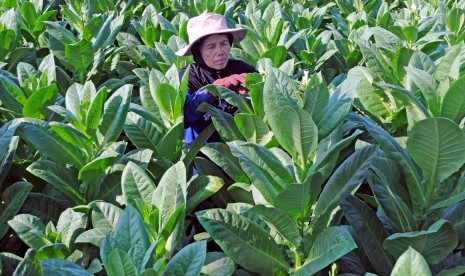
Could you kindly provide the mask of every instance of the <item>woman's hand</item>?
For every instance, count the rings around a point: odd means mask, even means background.
[[[213,84],[219,85],[234,91],[242,95],[248,92],[248,90],[244,85],[243,87],[244,80],[245,82],[246,73],[241,73],[243,74],[234,74],[228,77],[223,78],[215,80]]]

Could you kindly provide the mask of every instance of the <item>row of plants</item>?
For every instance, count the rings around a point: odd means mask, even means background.
[[[199,1],[20,0],[0,2],[0,226],[1,275],[255,275],[309,275],[321,273],[356,275],[375,273],[379,275],[462,275],[465,271],[464,257],[465,135],[462,122],[465,116],[464,38],[465,2],[407,1],[261,1],[207,0]],[[178,57],[173,53],[187,44],[186,20],[205,11],[226,14],[230,25],[248,28],[247,38],[232,48],[231,55],[255,65],[259,72],[247,75],[248,96],[241,96],[225,88],[209,84],[208,90],[240,109],[235,117],[206,103],[200,107],[211,115],[213,123],[190,145],[183,142],[183,108],[188,79],[179,79],[177,71],[193,61],[191,57]],[[223,142],[204,144],[215,130],[220,134]]]

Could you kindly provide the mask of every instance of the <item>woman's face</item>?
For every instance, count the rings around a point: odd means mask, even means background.
[[[231,46],[228,39],[226,34],[214,34],[206,38],[203,43],[200,47],[200,52],[201,56],[208,67],[213,68],[213,69],[220,70],[225,68],[229,59],[230,52]]]

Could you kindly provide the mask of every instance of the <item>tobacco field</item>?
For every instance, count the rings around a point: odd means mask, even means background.
[[[217,0],[0,0],[0,275],[236,275],[436,275],[465,275],[465,1],[411,0],[259,1]],[[230,57],[252,63],[259,73],[248,74],[245,83],[250,92],[244,96],[216,85],[206,87],[223,100],[238,107],[239,113],[233,116],[205,103],[199,108],[209,113],[213,121],[191,145],[183,141],[183,107],[187,91],[187,78],[178,79],[178,70],[194,61],[191,57],[176,57],[175,52],[188,44],[187,20],[206,11],[226,15],[230,28],[248,28],[246,39],[233,45]],[[221,142],[205,143],[214,130],[220,134]]]

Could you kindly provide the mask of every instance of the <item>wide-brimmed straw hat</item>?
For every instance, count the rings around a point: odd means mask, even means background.
[[[189,41],[189,45],[177,51],[175,55],[182,56],[192,55],[191,49],[192,45],[197,41],[203,37],[214,34],[219,34],[230,33],[233,38],[233,42],[240,42],[245,38],[247,30],[243,28],[228,28],[226,19],[223,15],[211,13],[206,13],[192,18],[188,21],[187,30]]]

